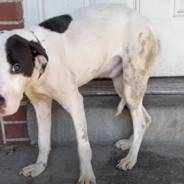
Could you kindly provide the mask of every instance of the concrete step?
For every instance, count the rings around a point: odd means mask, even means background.
[[[184,137],[184,78],[153,78],[155,79],[150,79],[147,91],[144,100],[144,105],[151,116],[153,121],[144,138],[144,144],[159,142],[164,142],[183,143]],[[97,145],[111,145],[118,140],[124,138],[128,138],[132,132],[132,121],[128,110],[126,107],[120,116],[116,117],[114,116],[120,99],[115,92],[112,83],[108,80],[96,80],[98,81],[93,81],[80,89],[82,94],[84,95],[85,108],[88,125],[89,137],[91,143]],[[70,116],[58,103],[54,102],[52,110],[52,144],[68,145],[77,141],[76,138],[73,124]],[[34,109],[31,104],[29,104],[27,113],[28,117],[28,128],[32,143],[34,145],[37,141],[37,127]]]
[[[151,145],[142,147],[139,154],[137,165],[132,170],[127,172],[116,169],[117,161],[126,155],[128,151],[120,151],[110,146],[97,146],[92,147],[93,153],[93,159],[92,163],[95,175],[97,180],[97,184],[184,184],[184,147],[179,145],[171,144],[167,144]],[[76,184],[79,174],[79,165],[76,145],[66,147],[54,147],[51,153],[46,171],[42,174],[35,178],[27,178],[18,175],[19,171],[24,167],[35,162],[39,150],[35,147],[14,147],[9,148],[5,147],[0,148],[0,183],[3,184]]]

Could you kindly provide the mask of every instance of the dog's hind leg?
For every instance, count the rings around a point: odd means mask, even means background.
[[[118,149],[125,150],[130,149],[133,143],[133,135],[131,135],[128,139],[124,139],[117,141],[114,145],[114,147]],[[151,123],[151,118],[144,107],[143,105],[142,108],[143,114],[147,125],[146,127],[146,131],[147,129]]]
[[[115,89],[117,93],[121,98],[121,102],[119,104],[117,111],[116,116],[120,114],[121,113],[123,109],[126,104],[126,100],[124,94],[123,79],[122,81],[123,77],[123,73],[121,72],[119,75],[113,78],[112,78],[114,86]]]
[[[155,67],[161,50],[160,43],[152,34],[150,31],[145,31],[144,33],[140,33],[138,40],[140,44],[140,50],[136,54],[133,50],[131,54],[127,48],[127,53],[129,60],[127,64],[124,68],[123,78],[124,84],[124,91],[126,102],[131,114],[133,122],[133,126],[134,132],[132,141],[132,145],[128,154],[125,158],[121,159],[117,167],[124,170],[132,169],[136,162],[137,162],[137,158],[138,154],[142,141],[144,135],[151,122],[151,119],[142,104],[143,97],[146,89],[148,80],[150,75]]]
[[[117,93],[121,98],[121,102],[119,104],[118,109],[116,115],[116,116],[120,114],[121,113],[123,109],[126,104],[126,100],[124,95],[124,91],[123,80],[122,81],[123,77],[123,72],[121,72],[121,74],[117,76],[112,79],[113,81],[114,86]],[[132,145],[133,139],[133,135],[131,136],[127,139],[120,140],[114,144],[114,147],[118,149],[125,150],[129,149]]]
[[[131,146],[131,148],[127,156],[119,162],[118,167],[124,170],[131,169],[132,169],[135,164],[137,161],[137,157],[140,147],[145,131],[147,128],[147,123],[145,120],[145,116],[143,112],[142,100],[147,85],[148,77],[147,75],[141,75],[140,70],[132,64],[127,68],[129,69],[125,69],[125,76],[124,80],[125,82],[124,86],[125,98],[132,117],[133,123],[134,133],[133,137],[129,139],[126,146],[128,147]],[[125,144],[125,141],[122,142]],[[128,78],[125,77],[127,76]]]
[[[141,99],[137,108],[135,109],[131,109],[132,107],[133,106],[129,104],[130,109],[132,118],[133,120],[134,134],[127,140],[120,140],[119,143],[120,149],[125,149],[127,145],[127,148],[131,147],[131,148],[128,154],[125,158],[121,159],[118,165],[119,168],[124,170],[131,169],[132,169],[136,162],[137,162],[137,158],[140,147],[143,137],[151,122],[151,118],[146,111],[142,104],[142,99]]]
[[[126,158],[121,160],[120,164],[117,166],[125,170],[130,169],[133,167],[137,160],[137,156],[143,136],[145,131],[143,129],[143,124],[145,124],[143,111],[142,100],[145,90],[147,82],[147,80],[143,78],[148,78],[147,76],[143,76],[140,81],[140,71],[136,71],[136,67],[132,64],[126,69],[125,67],[124,74],[124,82],[123,80],[123,76],[121,75],[120,74],[119,78],[113,79],[114,85],[116,90],[121,97],[122,98],[119,106],[118,107],[118,115],[123,110],[123,106],[127,104],[131,112],[132,120],[133,120],[134,134],[128,139],[119,140],[115,145],[116,148],[124,150],[131,148],[129,154]],[[127,79],[126,76],[131,76],[133,75],[132,79],[131,77]]]
[[[128,139],[124,139],[117,141],[114,145],[115,148],[123,150],[126,150],[131,148],[133,141],[133,135],[131,135]]]

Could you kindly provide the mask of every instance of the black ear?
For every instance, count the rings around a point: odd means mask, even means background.
[[[13,35],[7,39],[6,45],[7,59],[7,60],[11,66],[18,64],[22,67],[21,71],[18,73],[22,73],[24,76],[31,77],[33,72],[34,68],[35,67],[39,69],[41,73],[43,73],[48,61],[48,57],[45,50],[41,45],[42,44],[33,41],[29,41],[18,35]]]
[[[30,49],[32,53],[32,55],[34,59],[35,67],[40,70],[41,74],[43,73],[47,65],[48,59],[48,55],[47,55],[45,50],[41,45],[40,43],[32,41],[29,42]]]

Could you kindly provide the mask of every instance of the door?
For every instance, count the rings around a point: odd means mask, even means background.
[[[94,4],[103,3],[122,3],[127,5],[131,8],[139,12],[144,16],[148,18],[156,27],[160,34],[163,47],[163,53],[159,64],[153,76],[180,76],[184,75],[184,0],[23,0],[25,24],[26,25],[36,24],[46,19],[54,16],[63,14],[70,13],[78,8]]]

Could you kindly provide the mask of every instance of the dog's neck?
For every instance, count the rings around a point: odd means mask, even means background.
[[[34,89],[36,91],[41,87],[39,86],[44,86],[43,84],[45,81],[45,77],[43,76],[39,78],[40,74],[40,71],[39,70],[35,68],[33,72],[32,77],[29,79],[28,80],[26,86],[25,84],[24,92],[31,90],[29,89]]]

